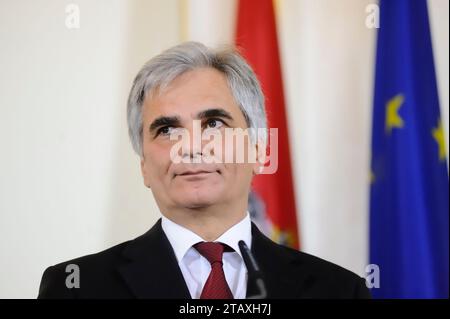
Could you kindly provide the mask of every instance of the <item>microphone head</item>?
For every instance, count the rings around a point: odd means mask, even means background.
[[[241,253],[244,253],[241,251],[246,250],[248,253],[249,249],[245,242],[243,241],[245,240],[240,240],[238,243],[238,245],[240,249]]]
[[[239,240],[238,245],[239,247],[245,263],[250,273],[256,273],[260,271],[258,265],[249,248],[243,240]]]
[[[252,284],[252,286],[248,285],[260,293],[250,296],[246,298],[251,299],[263,299],[267,297],[267,292],[264,280],[262,274],[258,265],[254,257],[249,248],[243,240],[241,240],[237,243],[241,252],[243,259],[248,271],[248,277]]]

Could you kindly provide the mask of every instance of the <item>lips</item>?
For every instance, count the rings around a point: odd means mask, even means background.
[[[178,164],[180,165],[175,165],[171,167],[172,178],[181,177],[188,178],[191,180],[196,180],[205,178],[216,173],[220,175],[222,174],[221,169],[218,165],[212,164],[205,165],[203,164],[198,165],[194,164],[195,165],[189,164],[190,165]]]
[[[214,167],[215,168],[212,167],[207,169],[203,168],[199,168],[195,169],[191,168],[180,169],[174,172],[173,178],[180,177],[188,178],[190,180],[196,180],[205,178],[210,175],[214,173],[221,174],[221,172],[218,168]]]
[[[176,175],[183,176],[194,176],[198,175],[207,174],[213,173],[213,171],[210,171],[201,170],[197,171],[189,171],[183,172],[179,174]]]

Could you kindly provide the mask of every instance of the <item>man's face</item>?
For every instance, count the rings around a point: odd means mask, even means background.
[[[247,201],[250,186],[253,173],[259,166],[254,163],[223,163],[224,155],[209,153],[214,157],[222,159],[221,163],[188,163],[177,163],[173,161],[173,146],[180,141],[176,139],[171,140],[170,136],[181,132],[188,133],[191,140],[184,152],[176,153],[185,159],[202,158],[203,147],[211,141],[202,141],[200,146],[193,146],[194,119],[200,124],[201,132],[220,133],[223,139],[225,128],[247,128],[246,121],[229,88],[225,76],[217,70],[210,68],[203,68],[187,72],[177,78],[161,93],[148,98],[144,102],[142,113],[143,127],[143,158],[140,162],[145,185],[151,189],[161,210],[169,210],[175,208],[201,208],[219,204],[224,206],[235,201]]]

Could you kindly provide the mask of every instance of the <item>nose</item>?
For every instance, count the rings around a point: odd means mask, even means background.
[[[191,160],[196,160],[201,161],[202,156],[202,152],[200,147],[199,149],[193,147],[189,147],[187,148],[183,148],[183,153],[182,155],[183,159],[187,158]]]
[[[189,135],[184,140],[182,151],[182,155],[183,159],[189,159],[195,162],[201,162],[202,157],[203,155],[202,150],[203,146],[202,135],[201,121],[196,120],[192,121],[192,126],[187,127],[185,132]]]

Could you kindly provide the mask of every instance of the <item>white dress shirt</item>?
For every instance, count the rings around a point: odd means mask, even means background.
[[[196,299],[200,298],[203,287],[211,271],[211,266],[207,259],[200,254],[193,246],[195,243],[206,241],[193,232],[182,226],[177,224],[163,216],[162,219],[162,228],[166,235],[173,249],[183,276],[192,298]],[[238,223],[233,226],[217,239],[215,242],[223,243],[234,249],[234,252],[224,252],[223,257],[223,268],[226,280],[235,299],[245,299],[247,287],[247,270],[242,257],[238,244],[239,240],[244,240],[248,247],[251,248],[251,222],[248,212],[246,217]]]

